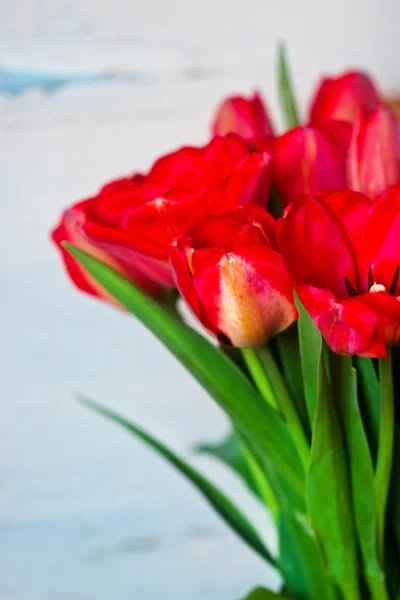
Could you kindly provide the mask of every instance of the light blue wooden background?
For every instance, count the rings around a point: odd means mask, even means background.
[[[399,10],[398,0],[359,0],[324,3],[319,0],[250,0],[246,2],[219,0],[144,0],[0,0],[0,22],[1,230],[1,305],[0,572],[1,600],[161,600],[237,600],[254,584],[278,585],[278,579],[214,515],[197,493],[151,453],[117,429],[72,402],[73,391],[81,391],[132,416],[188,457],[191,444],[199,438],[217,439],[227,428],[222,414],[166,351],[134,320],[76,293],[69,285],[47,235],[63,207],[96,191],[100,184],[113,177],[148,167],[157,155],[180,144],[205,142],[213,106],[224,93],[261,87],[271,98],[272,110],[277,114],[274,72],[276,39],[287,38],[300,99],[303,105],[319,71],[334,71],[350,64],[364,65],[378,76],[385,91],[399,90],[398,32]],[[192,461],[233,494],[263,528],[268,543],[275,544],[266,518],[227,471],[206,458],[195,457]],[[64,78],[71,83],[49,94],[44,88],[53,78]],[[92,78],[104,70],[114,78],[85,84],[77,82],[77,76]],[[40,86],[10,96],[29,75]]]

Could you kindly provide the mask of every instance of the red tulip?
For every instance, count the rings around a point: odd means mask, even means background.
[[[310,195],[295,199],[280,224],[279,245],[284,261],[295,281],[297,294],[332,350],[340,354],[357,354],[367,357],[385,357],[387,346],[400,340],[400,246],[398,242],[400,234],[400,186],[393,186],[371,203],[370,198],[360,193],[344,190],[314,196]]]
[[[275,140],[274,180],[283,203],[288,205],[297,195],[313,193],[345,187],[345,177],[346,159],[351,133],[351,126],[341,121],[326,121],[322,127],[311,126],[294,128]]]
[[[98,195],[69,209],[62,218],[61,223],[53,233],[53,239],[58,246],[62,240],[68,240],[85,249],[131,277],[134,281],[152,293],[157,292],[160,286],[174,286],[168,254],[172,240],[206,218],[210,214],[218,214],[254,200],[266,204],[271,176],[271,155],[265,152],[250,152],[249,148],[238,136],[229,135],[224,138],[216,137],[204,148],[185,147],[158,160],[147,176],[139,175],[115,181],[105,186]],[[68,254],[62,250],[68,271],[78,287],[90,293],[104,295]]]
[[[265,149],[265,144],[273,135],[273,128],[265,105],[261,97],[257,92],[252,97],[248,98],[237,96],[226,98],[218,108],[212,124],[212,135],[225,135],[229,133],[235,133],[245,140],[251,142],[259,149]]]
[[[369,113],[361,112],[354,126],[349,152],[347,168],[347,181],[350,188],[367,194],[373,197],[380,193],[389,186],[400,182],[400,120],[389,107],[380,106],[377,110]]]
[[[170,257],[178,289],[199,320],[220,342],[240,347],[256,346],[263,344],[272,336],[288,327],[298,317],[293,301],[293,283],[276,248],[275,232],[276,222],[266,210],[253,204],[227,214],[210,218],[174,242],[170,251]]]
[[[351,124],[355,122],[358,116],[359,110],[364,110],[371,111],[377,109],[380,99],[379,94],[372,79],[367,75],[361,72],[353,71],[349,71],[338,77],[334,78],[326,78],[322,80],[318,88],[311,104],[310,113],[310,122],[318,126],[328,119],[342,120]]]
[[[59,249],[63,258],[66,269],[71,279],[78,288],[87,293],[117,305],[117,301],[83,269],[61,245],[62,241],[68,241],[114,269],[129,279],[136,285],[154,297],[160,297],[163,289],[145,274],[145,264],[141,264],[141,259],[139,255],[135,260],[124,260],[124,256],[116,257],[107,251],[107,247],[93,242],[84,232],[84,227],[88,220],[93,200],[88,200],[77,204],[65,211],[61,218],[59,225],[52,231],[52,238]],[[123,181],[115,183],[123,186]]]

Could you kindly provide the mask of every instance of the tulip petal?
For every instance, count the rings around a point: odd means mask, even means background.
[[[52,232],[51,235],[53,241],[59,249],[63,259],[65,267],[71,279],[79,289],[93,296],[99,296],[99,295],[94,286],[89,283],[89,278],[85,273],[83,269],[70,254],[61,246],[61,242],[66,241],[74,243],[74,241],[68,230],[62,221]]]
[[[371,199],[367,196],[363,194],[346,190],[329,192],[319,195],[319,199],[331,209],[338,217],[346,232],[349,241],[353,249],[358,272],[358,289],[367,292],[369,291],[368,280],[369,276],[370,254],[366,236],[366,225],[371,207]]]
[[[146,183],[146,178],[140,174],[116,180],[109,183],[103,186],[98,195],[90,199],[86,206],[86,215],[88,219],[108,225],[108,226],[118,228],[125,211],[136,205],[141,203],[154,197],[154,188]]]
[[[379,94],[374,83],[370,77],[362,72],[353,71],[355,72],[348,72],[336,78],[326,78],[322,80],[311,103],[310,112],[310,121],[315,124],[320,124],[329,119],[343,120],[349,123],[354,123],[361,108],[370,111],[377,109],[379,101]]]
[[[271,336],[288,327],[298,316],[293,304],[293,287],[279,253],[266,246],[254,245],[246,245],[235,251],[222,255],[217,264],[213,255],[202,256],[197,266],[199,274],[194,273],[193,281],[204,308],[204,312],[213,329],[229,339],[234,346],[245,347],[261,345]]]
[[[284,260],[296,283],[301,284],[309,284],[324,289],[329,290],[338,297],[347,297],[348,293],[345,278],[355,286],[357,281],[357,274],[353,250],[344,227],[331,208],[324,203],[319,196],[307,196],[294,202],[280,226],[278,244]]]
[[[217,247],[224,251],[229,252],[239,246],[246,244],[265,244],[277,250],[276,237],[276,228],[277,222],[270,213],[259,205],[254,203],[249,203],[246,207],[237,209],[231,212],[220,215],[211,216],[202,223],[190,231],[190,242],[195,250],[204,247]]]
[[[204,192],[191,193],[175,190],[165,195],[127,210],[121,224],[121,229],[134,238],[134,247],[138,250],[164,260],[168,260],[168,252],[169,246],[174,238],[188,230],[206,217],[209,208],[208,199],[204,197]]]
[[[389,188],[384,192],[372,203],[366,229],[367,233],[367,242],[370,253],[374,282],[384,285],[388,292],[394,279],[397,267],[400,263],[400,185]],[[400,285],[396,285],[393,294],[399,294],[400,290]]]
[[[202,148],[191,147],[187,146],[160,158],[155,162],[147,177],[148,184],[159,188],[158,193],[164,193],[175,188],[191,190],[206,186],[207,172],[204,161],[204,153]]]
[[[267,204],[273,172],[273,157],[271,152],[264,151],[262,152],[255,152],[244,158],[236,167],[225,183],[224,190],[227,199],[226,204],[232,209],[238,206],[243,206],[250,202],[254,202],[264,206]]]
[[[330,348],[338,354],[350,355],[355,354],[366,357],[386,357],[385,343],[380,336],[380,321],[375,311],[359,297],[355,297],[342,300],[338,300],[331,292],[308,285],[296,287],[296,291],[301,301],[325,339]]]
[[[273,136],[273,131],[272,126],[268,116],[266,108],[262,99],[258,93],[254,93],[253,97],[247,98],[238,96],[227,98],[218,108],[212,126],[212,131],[213,135],[225,135],[229,133],[236,133],[245,140],[251,141],[255,138],[265,136]]]
[[[400,182],[400,121],[392,110],[385,106],[381,106],[372,113],[361,112],[354,126],[349,152],[347,166],[347,181],[350,188],[367,194],[372,197],[382,192],[389,186]]]
[[[175,243],[171,247],[169,252],[170,262],[173,270],[174,280],[177,288],[178,288],[181,295],[198,319],[207,327],[203,321],[200,302],[196,289],[193,283],[193,276],[191,271],[184,251]]]
[[[298,195],[314,193],[343,188],[345,184],[345,160],[347,147],[346,142],[349,130],[345,124],[345,134],[343,128],[343,123],[337,122],[336,126],[340,131],[336,137],[332,135],[333,126],[328,127],[324,130],[313,127],[296,127],[275,140],[275,159],[274,166],[275,182],[283,202],[287,204],[295,199]]]
[[[173,277],[169,263],[169,248],[173,240],[201,222],[210,215],[224,213],[256,199],[265,204],[268,194],[271,176],[271,156],[270,152],[252,153],[248,144],[235,134],[230,134],[225,137],[215,137],[205,148],[185,147],[159,159],[147,175],[138,174],[117,180],[105,185],[97,195],[82,203],[78,203],[65,213],[62,223],[66,230],[53,234],[56,245],[60,236],[95,256],[151,293],[159,293],[159,286],[173,286]],[[95,282],[90,281],[69,255],[61,250],[71,277],[81,289],[93,294],[103,294]]]
[[[147,268],[146,260],[135,253],[128,254],[126,249],[117,244],[106,244],[107,236],[112,239],[112,234],[118,234],[117,230],[98,226],[103,234],[98,241],[86,234],[86,213],[91,204],[90,200],[79,203],[65,212],[59,226],[52,232],[52,238],[60,250],[68,273],[75,284],[81,290],[115,304],[115,300],[87,273],[76,262],[68,252],[60,245],[62,241],[69,241],[95,258],[103,262],[129,279],[148,293],[155,297],[161,296],[162,292],[160,285],[168,285],[161,277],[153,279],[151,270]],[[168,269],[169,285],[173,283]]]
[[[400,340],[400,297],[396,297],[385,293],[370,293],[368,294],[364,294],[358,298],[371,308],[379,318],[380,324],[380,337],[382,338],[385,345],[390,345],[396,343]]]

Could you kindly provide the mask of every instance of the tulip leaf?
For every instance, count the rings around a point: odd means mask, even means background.
[[[259,458],[249,442],[245,442],[234,430],[230,434],[219,443],[215,444],[200,443],[195,446],[194,450],[199,453],[208,454],[219,460],[231,469],[234,473],[240,477],[243,482],[259,501],[268,507],[274,520],[277,523],[279,509],[278,504],[264,468],[261,466]]]
[[[279,98],[284,119],[285,124],[289,130],[299,124],[299,120],[296,101],[294,95],[293,87],[289,71],[286,49],[284,44],[280,42],[278,52],[278,82]]]
[[[359,600],[358,577],[358,564],[351,502],[345,452],[341,431],[332,396],[323,353],[321,349],[318,373],[318,391],[312,435],[311,457],[306,486],[308,512],[313,529],[323,551],[328,575],[342,593],[345,599]]]
[[[242,600],[288,600],[288,597],[281,594],[273,592],[264,588],[257,588],[248,595]]]
[[[296,408],[302,423],[308,435],[310,432],[307,411],[305,402],[304,389],[301,365],[299,344],[298,327],[297,322],[286,330],[282,332],[275,338],[285,380],[287,384],[292,397],[295,402]]]
[[[355,525],[366,577],[373,598],[386,598],[384,574],[379,563],[377,551],[377,533],[374,468],[359,405],[357,390],[357,374],[352,365],[352,357],[343,357],[330,352],[333,388],[333,399],[339,413],[350,475],[350,485]]]
[[[200,443],[195,445],[194,450],[196,452],[212,456],[228,466],[234,473],[238,475],[255,496],[262,500],[258,487],[255,482],[245,458],[238,435],[233,430],[221,441],[217,443]]]
[[[264,504],[269,510],[274,522],[277,523],[279,516],[279,503],[277,497],[266,468],[266,460],[259,456],[256,448],[252,445],[250,441],[242,439],[241,446],[254,482],[255,487],[259,496]]]
[[[380,405],[380,390],[378,377],[374,367],[372,359],[354,356],[355,364],[359,377],[360,398],[362,413],[368,435],[369,443],[372,455],[375,459],[379,441]]]
[[[304,507],[296,505],[296,501],[285,489],[284,482],[274,481],[277,486],[277,495],[279,499],[280,516],[278,527],[280,569],[287,588],[297,598],[307,598],[307,600],[333,600],[331,587],[326,574],[319,547],[315,536],[306,516]]]
[[[393,459],[393,472],[390,502],[391,514],[391,521],[394,535],[397,547],[397,553],[400,563],[400,428],[396,424],[395,429],[395,435]]]
[[[387,535],[387,544],[385,562],[385,572],[387,584],[390,593],[388,597],[400,600],[400,578],[399,567],[400,561],[399,556],[399,550],[395,548],[395,543],[390,534]]]
[[[270,348],[266,346],[257,349],[257,353],[264,369],[265,376],[273,390],[277,399],[277,403],[283,415],[290,430],[298,452],[305,470],[308,468],[310,449],[310,444],[306,431],[282,374]]]
[[[308,414],[310,423],[313,424],[317,397],[320,359],[322,352],[322,337],[316,326],[295,292],[294,296],[296,306],[299,312],[299,318],[298,325],[301,367],[303,378],[304,390]]]
[[[296,597],[312,600],[334,600],[333,591],[325,572],[321,554],[315,537],[305,515],[290,511],[289,502],[285,501],[286,506],[281,508],[281,521],[279,527],[279,551],[281,572],[287,587]]]
[[[286,425],[277,412],[262,401],[257,391],[242,371],[219,349],[187,325],[167,312],[155,301],[144,293],[125,278],[103,263],[68,243],[62,242],[65,248],[91,276],[123,306],[137,317],[148,329],[154,333],[210,394],[231,419],[236,429],[250,438],[259,448],[262,453],[270,457],[295,489],[301,494],[305,491],[301,465]]]
[[[137,425],[105,407],[89,399],[79,396],[78,401],[88,408],[104,416],[120,426],[149,446],[165,459],[192,483],[202,494],[221,517],[235,532],[240,537],[256,552],[272,566],[276,567],[276,561],[264,544],[254,528],[249,521],[227,496],[201,474],[166,446]]]
[[[294,538],[295,534],[291,527],[291,516],[282,511],[280,514],[280,521],[278,527],[279,555],[280,559],[280,568],[282,577],[287,587],[296,597],[305,598],[310,598],[306,580],[306,576],[300,554]]]

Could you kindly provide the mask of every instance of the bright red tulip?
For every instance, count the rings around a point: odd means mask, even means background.
[[[346,159],[351,133],[351,126],[341,121],[326,121],[322,127],[308,126],[294,128],[275,140],[274,180],[281,198],[285,205],[294,200],[298,195],[342,188],[345,184]]]
[[[380,106],[377,110],[369,113],[362,111],[354,124],[352,139],[350,145],[347,167],[347,183],[349,188],[365,193],[373,197],[385,190],[388,186],[400,183],[400,120],[389,107]]]
[[[248,98],[237,96],[226,98],[218,108],[212,124],[212,135],[225,135],[229,133],[235,133],[245,140],[251,142],[257,147],[264,150],[266,141],[273,136],[273,128],[266,108],[261,96],[255,92],[252,97]]]
[[[268,212],[259,206],[254,204],[227,214],[210,218],[174,242],[169,253],[178,289],[199,320],[220,342],[239,347],[261,346],[272,336],[285,329],[298,317],[293,301],[293,283],[277,250],[275,235],[276,222]]]
[[[108,251],[107,246],[100,243],[95,243],[84,233],[84,227],[90,217],[90,212],[93,201],[89,200],[78,203],[63,213],[59,225],[52,232],[52,238],[62,255],[66,269],[71,279],[80,290],[114,304],[119,303],[85,271],[61,245],[62,241],[68,241],[114,269],[129,279],[136,285],[154,297],[160,297],[164,289],[144,274],[146,265],[142,263],[141,257],[137,255],[136,260],[125,260],[123,256],[118,257],[114,256]],[[114,184],[123,186],[123,180]]]
[[[385,357],[387,346],[400,340],[400,243],[400,186],[393,186],[372,202],[366,195],[346,190],[297,198],[289,208],[284,219],[280,222],[279,245],[284,261],[295,281],[297,294],[332,350],[340,354],[357,354],[367,357]]]
[[[372,79],[367,75],[361,72],[355,71],[350,71],[334,78],[326,78],[321,81],[311,104],[310,113],[310,122],[318,126],[328,119],[342,120],[351,124],[355,122],[358,116],[360,110],[371,111],[377,109],[380,101],[380,96]]]
[[[128,275],[137,283],[152,293],[157,292],[160,286],[174,286],[168,255],[172,240],[206,218],[209,214],[218,214],[254,201],[266,204],[271,176],[271,155],[265,152],[251,152],[246,143],[234,134],[224,137],[215,137],[205,148],[185,147],[158,160],[147,176],[139,175],[115,181],[105,186],[98,195],[67,210],[58,226],[53,233],[53,239],[58,246],[62,240],[69,240]],[[68,254],[61,248],[68,271],[78,287],[90,293],[104,295]]]

